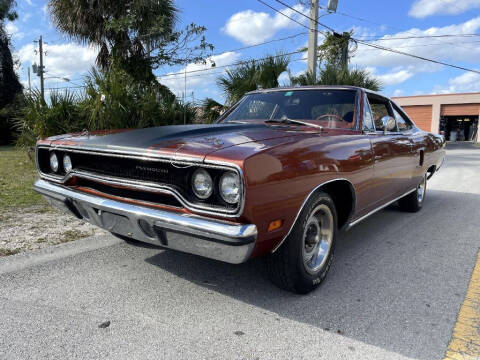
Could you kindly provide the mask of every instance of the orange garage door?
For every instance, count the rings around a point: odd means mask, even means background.
[[[432,105],[422,105],[420,106],[402,106],[402,108],[407,114],[415,123],[420,129],[427,131],[431,131],[432,111]]]
[[[449,105],[442,105],[441,108],[441,115],[444,116],[478,116],[480,112],[480,104],[453,104]]]

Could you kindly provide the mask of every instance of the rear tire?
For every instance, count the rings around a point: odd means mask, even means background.
[[[427,174],[425,174],[421,183],[417,186],[416,190],[399,200],[398,203],[401,209],[401,210],[409,212],[417,212],[422,209],[425,198],[427,186]]]
[[[297,220],[292,230],[281,246],[266,259],[267,271],[272,282],[283,289],[301,294],[307,294],[319,286],[327,275],[333,260],[337,228],[337,216],[335,206],[330,196],[320,191],[308,201]]]

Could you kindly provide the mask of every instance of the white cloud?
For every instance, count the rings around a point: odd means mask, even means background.
[[[300,26],[278,12],[273,16],[264,12],[255,12],[251,10],[246,10],[235,14],[230,17],[222,29],[225,33],[233,37],[246,45],[251,45],[268,40],[274,36],[279,31],[283,29],[294,28]],[[279,10],[286,15],[302,23],[306,23],[306,18],[291,9],[285,9]],[[292,8],[307,15],[308,11],[305,6],[298,4]]]
[[[443,86],[445,87],[439,86],[435,87],[433,93],[448,93],[471,92],[480,92],[480,74],[470,72],[466,72],[458,77],[453,78],[449,80],[448,86]]]
[[[463,23],[451,25],[443,27],[433,27],[423,30],[414,28],[409,30],[390,35],[383,36],[382,39],[398,37],[418,37],[411,39],[404,39],[384,41],[376,41],[371,43],[432,59],[454,62],[464,62],[477,63],[480,56],[480,47],[476,44],[467,44],[473,40],[465,37],[461,38],[417,38],[420,36],[425,36],[453,34],[469,34],[477,32],[480,28],[480,17],[477,17]],[[359,44],[357,52],[351,62],[362,67],[369,66],[383,66],[387,67],[408,66],[415,66],[416,72],[423,71],[435,71],[438,67],[421,60],[406,56],[372,48]]]
[[[32,16],[32,14],[30,13],[26,13],[21,17],[22,21],[23,22],[27,22]]]
[[[234,52],[227,52],[225,53],[208,58],[206,64],[199,64],[191,63],[180,70],[166,74],[178,74],[159,78],[158,77],[159,82],[169,87],[174,94],[178,95],[184,92],[184,75],[183,73],[186,68],[187,76],[187,95],[198,90],[200,87],[202,92],[205,92],[209,87],[216,88],[215,81],[227,68],[217,69],[211,67],[212,61],[213,61],[217,67],[228,65],[235,62],[240,57],[240,53]],[[199,70],[203,70],[205,69],[214,69],[210,71],[196,71]]]
[[[65,43],[67,44],[51,45],[45,45],[44,51],[47,53],[44,57],[44,61],[46,73],[46,77],[54,76],[71,78],[75,75],[88,71],[92,65],[94,65],[97,54],[97,52],[94,48],[86,47],[73,43]],[[21,48],[16,54],[23,65],[28,66],[34,63],[39,63],[39,56],[35,52],[34,44],[27,44]]]
[[[393,97],[395,97],[402,96],[404,93],[405,92],[401,89],[396,89],[393,93]]]
[[[290,82],[289,74],[286,70],[285,72],[281,73],[278,78],[278,82],[280,86],[284,86],[289,84]]]
[[[409,15],[413,17],[420,18],[424,18],[433,15],[450,15],[459,14],[467,11],[471,9],[478,8],[480,7],[480,0],[416,0],[409,11]]]
[[[25,0],[25,3],[26,1],[28,5],[33,6],[33,4],[32,0]]]
[[[9,34],[12,38],[17,39],[21,39],[23,38],[25,34],[23,32],[19,31],[19,29],[14,23],[10,22],[8,22],[5,27],[7,34]]]
[[[415,68],[411,67],[396,67],[392,69],[392,70],[388,72],[383,74],[379,74],[377,68],[373,67],[365,67],[365,70],[369,72],[373,76],[380,80],[384,86],[397,85],[402,83],[406,81],[412,77],[415,73]]]
[[[382,83],[383,85],[387,86],[392,85],[396,85],[404,82],[413,76],[414,74],[411,70],[405,69],[398,69],[400,70],[395,70],[385,74],[376,76]]]

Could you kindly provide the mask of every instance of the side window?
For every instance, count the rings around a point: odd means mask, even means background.
[[[372,113],[370,107],[368,100],[366,96],[364,96],[364,103],[363,110],[364,108],[363,121],[363,130],[368,131],[375,131],[375,126]]]
[[[372,96],[371,97],[369,93],[368,98],[374,120],[376,131],[382,131],[383,124],[382,123],[382,118],[385,116],[390,116],[394,115],[390,113],[388,100],[376,96]]]
[[[392,103],[392,107],[394,115],[395,118],[397,123],[397,127],[399,131],[406,131],[411,130],[413,126],[410,120],[402,115],[400,111],[396,105]]]

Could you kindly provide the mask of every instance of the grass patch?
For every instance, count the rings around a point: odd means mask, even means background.
[[[17,149],[12,146],[1,146],[0,151],[0,211],[9,210],[17,208],[23,208],[36,205],[45,205],[46,203],[40,195],[34,192],[32,188],[34,182],[38,177],[35,165],[24,150]]]
[[[57,243],[64,243],[74,241],[83,238],[88,237],[92,235],[92,233],[83,231],[75,230],[66,230],[62,235],[62,239]]]
[[[14,255],[22,251],[22,249],[18,248],[14,249],[0,248],[0,256],[5,256]]]

